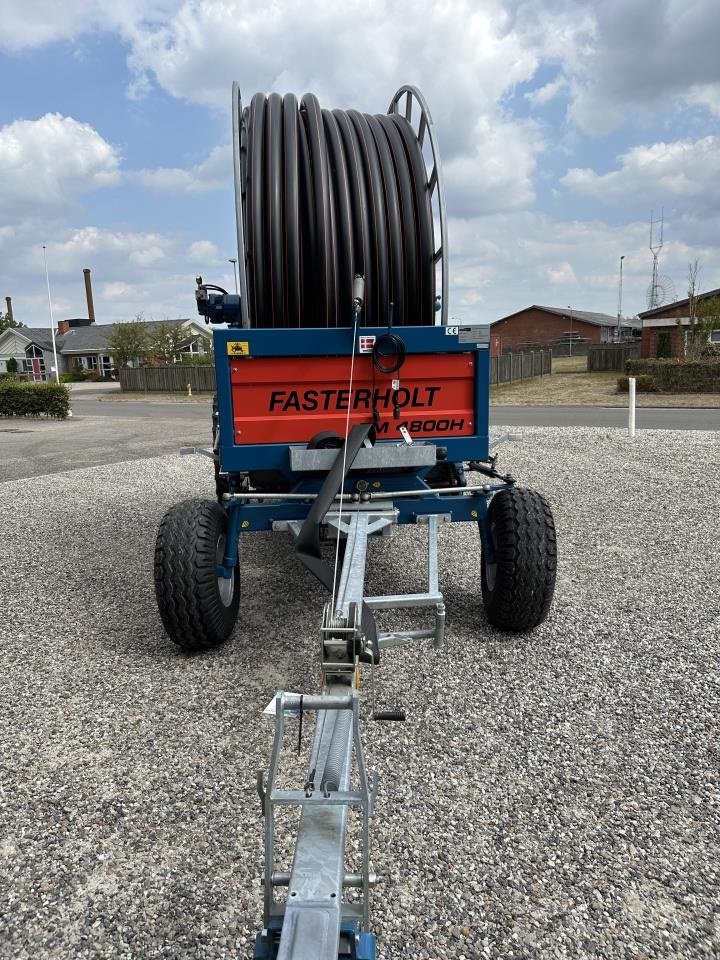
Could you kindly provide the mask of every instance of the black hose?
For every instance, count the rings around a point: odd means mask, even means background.
[[[316,96],[306,94],[299,104],[294,95],[256,94],[241,119],[240,139],[247,144],[246,159],[241,171],[249,317],[253,327],[343,327],[352,323],[352,280],[357,273],[365,278],[364,325],[386,326],[392,301],[395,326],[434,324],[435,279],[433,222],[427,173],[421,147],[410,123],[397,114],[372,116],[353,110],[322,110]]]

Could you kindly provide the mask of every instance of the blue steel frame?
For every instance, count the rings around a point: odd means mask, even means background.
[[[214,344],[217,390],[220,419],[220,461],[222,470],[229,473],[253,470],[279,470],[289,474],[288,444],[237,445],[234,441],[230,371],[230,361],[241,363],[247,360],[228,357],[227,342],[243,341],[248,343],[250,357],[297,357],[340,356],[350,358],[352,352],[354,327],[339,328],[279,329],[227,329],[214,331]],[[481,346],[459,342],[458,336],[449,334],[453,327],[433,326],[429,327],[404,327],[393,330],[404,342],[407,353],[443,354],[472,352],[475,356],[475,435],[458,438],[443,438],[439,442],[448,449],[448,461],[486,460],[488,455],[489,411],[489,343]],[[358,328],[358,334],[380,336],[388,332],[387,327],[373,328]]]
[[[388,332],[386,327],[372,328],[344,327],[340,328],[274,329],[231,328],[213,331],[220,434],[220,469],[229,475],[261,470],[278,470],[290,480],[292,493],[316,494],[323,479],[292,474],[289,464],[289,444],[235,444],[230,369],[232,363],[252,362],[228,355],[227,343],[237,341],[247,342],[249,357],[296,357],[341,356],[351,358],[354,337],[359,334],[380,336]],[[440,363],[443,354],[473,353],[475,357],[474,435],[460,437],[439,437],[433,441],[447,450],[447,461],[455,464],[462,479],[464,462],[471,460],[487,461],[489,454],[489,344],[461,343],[456,328],[444,326],[395,328],[394,332],[402,338],[408,354],[436,354]],[[218,573],[229,578],[237,560],[237,542],[240,533],[272,529],[273,521],[304,520],[313,501],[287,500],[278,492],[278,499],[270,502],[245,502],[236,499],[227,501],[228,531],[225,556]],[[487,535],[487,507],[492,494],[506,485],[491,484],[489,490],[465,494],[436,494],[396,499],[393,504],[399,512],[397,523],[415,523],[419,515],[442,513],[449,514],[454,522],[470,521],[479,523],[482,542],[491,560],[493,551]],[[428,467],[413,473],[362,473],[369,490],[428,490],[423,476],[432,468]],[[359,477],[355,472],[346,481],[345,492],[353,491]],[[377,442],[396,444],[397,440]]]

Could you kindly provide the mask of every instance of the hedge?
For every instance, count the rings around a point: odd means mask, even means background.
[[[636,375],[636,391],[641,393],[656,392],[657,388],[654,379],[650,376],[644,374]],[[617,379],[618,392],[629,393],[629,376],[624,376]]]
[[[44,415],[61,419],[67,418],[69,411],[69,391],[65,385],[54,383],[26,383],[7,380],[0,382],[0,416],[37,416]]]
[[[671,358],[669,359],[646,359],[626,361],[626,372],[631,376],[648,375],[654,382],[657,390],[670,393],[720,393],[720,359],[686,360],[682,358]]]

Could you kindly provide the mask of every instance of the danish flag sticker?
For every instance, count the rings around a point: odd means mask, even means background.
[[[376,339],[375,335],[359,335],[359,353],[364,354],[371,353],[373,349]]]

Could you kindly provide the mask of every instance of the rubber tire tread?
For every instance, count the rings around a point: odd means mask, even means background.
[[[496,557],[496,575],[493,589],[488,588],[484,553],[481,562],[482,597],[489,622],[498,629],[510,632],[525,632],[538,626],[548,615],[554,593],[557,561],[556,533],[551,509],[545,499],[538,493],[530,489],[513,487],[500,490],[490,501],[488,519],[490,528],[494,528],[494,538]]]
[[[234,589],[231,604],[225,608],[220,599],[217,582],[217,563],[216,556],[218,537],[227,530],[227,514],[217,502],[195,498],[180,502],[169,509],[160,523],[155,545],[154,570],[156,598],[162,622],[170,639],[185,652],[199,652],[218,646],[229,638],[236,623],[240,598],[239,564],[235,569]]]

